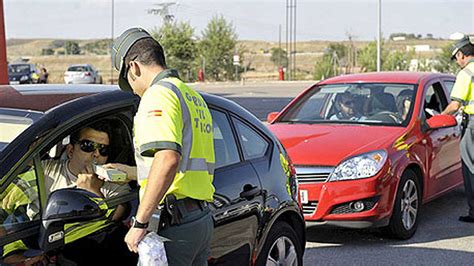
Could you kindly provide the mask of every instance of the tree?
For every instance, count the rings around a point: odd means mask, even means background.
[[[417,67],[416,70],[418,71],[431,72],[433,68],[433,61],[429,59],[418,59]]]
[[[274,48],[271,48],[271,61],[276,65],[274,66],[281,67],[279,66],[287,67],[288,65],[288,59],[287,54],[285,50],[280,48]]]
[[[348,47],[342,43],[330,43],[327,49],[330,51],[327,53],[333,54],[333,52],[336,52],[337,56],[340,60],[345,59],[348,53]]]
[[[340,67],[346,67],[349,62],[348,57],[347,59],[349,47],[341,43],[330,43],[324,51],[323,57],[317,60],[314,67],[313,77],[318,80],[335,76],[340,74]]]
[[[166,23],[157,31],[152,31],[152,36],[159,41],[161,45],[165,48],[166,58],[166,62],[168,67],[177,69],[181,74],[184,80],[189,81],[195,80],[193,73],[196,72],[196,60],[198,48],[196,39],[194,33],[194,29],[186,22],[181,22],[179,23]]]
[[[393,71],[408,71],[410,66],[411,59],[413,59],[414,55],[414,51],[407,52],[397,51],[391,51],[386,58],[383,63],[383,68],[384,70]]]
[[[214,16],[203,31],[202,34],[202,40],[199,46],[200,52],[205,60],[205,67],[207,75],[216,80],[231,79],[234,73],[233,56],[236,51],[237,35],[233,26],[232,23],[227,22],[222,16]]]
[[[81,50],[78,43],[74,41],[67,41],[66,40],[65,45],[66,54],[71,55],[76,55],[80,54]]]
[[[333,59],[331,55],[327,54],[322,57],[316,60],[314,68],[313,78],[316,80],[320,80],[331,77],[337,75],[335,71]]]
[[[42,55],[52,55],[54,54],[54,50],[51,48],[43,48],[41,54]]]
[[[83,50],[88,52],[92,54],[103,55],[105,55],[109,53],[110,51],[110,46],[111,40],[109,39],[102,39],[100,40],[95,41],[88,43],[87,43],[83,46]]]
[[[71,41],[66,41],[64,45],[65,50],[66,54],[71,55],[81,54],[80,53],[80,48],[77,42]]]
[[[449,44],[445,46],[442,49],[441,53],[436,56],[435,59],[435,63],[433,64],[433,68],[437,71],[445,73],[455,73],[458,71],[458,67],[455,61],[451,60],[452,46],[453,45]]]
[[[357,57],[358,57],[358,64],[359,64],[361,68],[361,72],[369,72],[376,71],[377,69],[377,44],[374,40],[374,42],[371,42],[366,46],[360,50]],[[383,65],[384,61],[384,58],[387,58],[388,53],[389,52],[383,49],[382,49],[381,54],[381,63],[382,69],[384,69]],[[383,41],[381,44],[381,48],[384,48],[383,47]]]

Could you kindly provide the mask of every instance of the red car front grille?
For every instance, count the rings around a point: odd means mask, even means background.
[[[318,204],[318,202],[316,201],[310,201],[307,203],[302,204],[303,214],[306,215],[313,215],[317,208]]]
[[[299,184],[317,183],[321,183],[326,182],[333,169],[332,167],[298,167],[297,165],[296,170],[296,174],[298,181]]]

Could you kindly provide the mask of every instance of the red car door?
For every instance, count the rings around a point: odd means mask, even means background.
[[[426,195],[429,199],[459,184],[460,176],[460,161],[459,144],[460,130],[458,126],[426,131],[426,141],[428,142],[427,153],[427,161],[429,172],[429,180],[425,190]],[[429,82],[425,86],[425,93],[422,114],[427,119],[434,115],[442,112],[447,105],[448,101],[444,90],[439,80]]]

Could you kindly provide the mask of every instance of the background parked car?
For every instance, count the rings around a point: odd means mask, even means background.
[[[39,72],[35,65],[34,64],[26,63],[12,63],[8,65],[8,69],[9,83],[12,84],[30,84],[37,83],[38,81],[39,76]]]
[[[59,190],[52,193],[49,200],[45,199],[42,160],[60,157],[71,133],[93,122],[103,121],[112,125],[113,139],[109,161],[134,165],[132,141],[132,120],[138,106],[138,97],[119,90],[114,86],[87,86],[75,85],[72,91],[70,86],[52,85],[35,85],[35,94],[27,93],[33,89],[29,86],[0,87],[6,93],[0,94],[0,132],[9,132],[0,136],[0,204],[8,199],[7,193],[12,186],[25,183],[22,174],[27,170],[34,176],[24,187],[24,201],[0,205],[0,249],[22,238],[27,245],[27,252],[59,254],[64,246],[74,244],[69,242],[66,226],[80,221],[84,225],[106,219],[100,214],[104,211],[85,197],[84,191],[76,189]],[[283,146],[261,122],[244,109],[233,102],[217,96],[202,94],[213,115],[214,138],[216,158],[216,166],[213,183],[216,189],[214,202],[210,204],[216,224],[211,244],[210,264],[248,265],[252,264],[301,265],[305,246],[305,228],[303,214],[299,205],[295,172]],[[25,216],[25,205],[36,198],[41,199],[42,213],[33,219]],[[127,195],[105,200],[109,209],[122,203],[131,202],[136,206],[137,190]],[[112,251],[102,256],[120,262],[122,253]],[[105,231],[101,230],[82,238],[91,238]],[[109,222],[105,236],[115,224]]]
[[[352,228],[381,227],[391,236],[404,239],[409,238],[414,234],[417,227],[421,204],[430,201],[462,184],[459,144],[461,132],[453,116],[439,115],[449,102],[449,94],[456,78],[450,75],[427,73],[392,72],[388,73],[375,73],[341,76],[319,82],[299,95],[280,112],[269,114],[270,128],[282,142],[288,151],[296,169],[305,219],[308,226],[338,226]],[[341,113],[349,110],[350,116]]]
[[[99,71],[95,69],[92,65],[88,64],[77,64],[73,65],[70,65],[67,70],[64,74],[64,80],[66,84],[102,84],[103,82],[102,77],[99,73]]]

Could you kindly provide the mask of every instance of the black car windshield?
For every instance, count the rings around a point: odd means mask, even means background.
[[[304,95],[298,102],[294,103],[283,115],[277,122],[302,123],[339,123],[388,125],[401,126],[406,125],[410,119],[414,103],[414,98],[416,94],[416,85],[412,84],[372,83],[355,83],[351,84],[334,84],[315,87]]]
[[[39,114],[35,112],[21,111],[14,110],[8,109],[0,109],[0,152],[19,135],[24,131],[38,118]]]
[[[30,73],[30,66],[27,64],[13,64],[15,65],[10,65],[8,69],[10,73]]]

